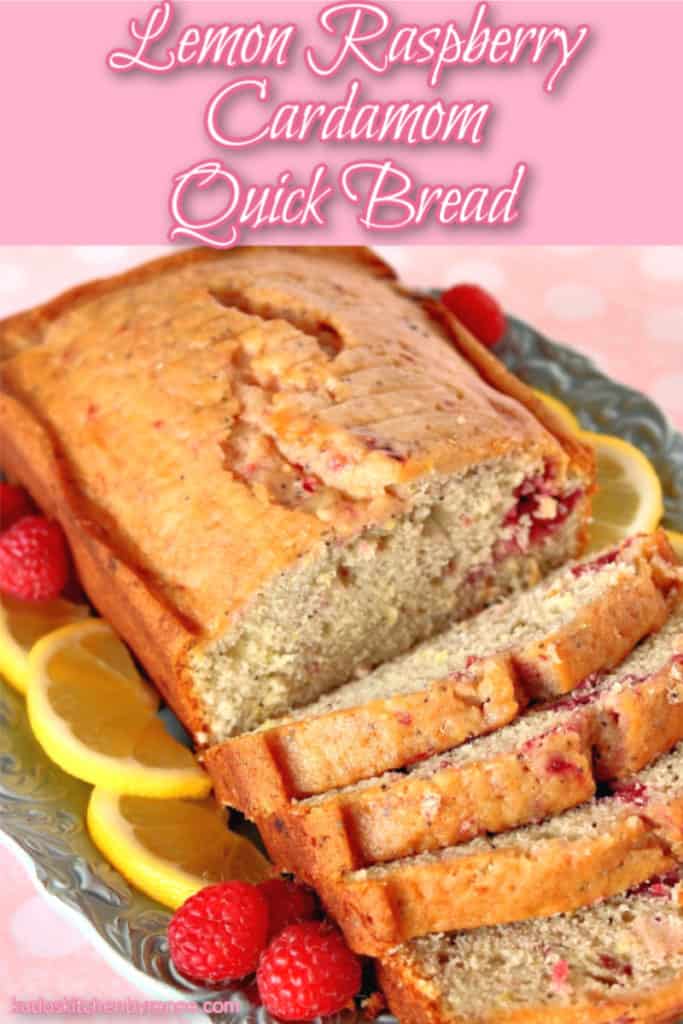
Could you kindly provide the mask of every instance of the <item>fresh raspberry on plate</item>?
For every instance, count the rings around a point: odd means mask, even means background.
[[[242,978],[254,971],[266,945],[268,928],[268,908],[266,900],[257,887],[241,881],[232,881],[206,887],[189,898],[174,914],[168,927],[168,937],[171,958],[179,971],[190,978],[203,983],[215,983]]]
[[[4,481],[0,481],[0,530],[4,531],[21,518],[31,513],[33,509],[30,497],[22,488],[10,484]]]
[[[500,304],[489,292],[477,285],[464,283],[453,286],[442,294],[442,302],[483,345],[491,347],[501,340],[506,330],[506,319]]]
[[[259,884],[258,888],[267,900],[269,911],[269,938],[274,938],[288,925],[312,919],[316,913],[316,903],[314,894],[308,889],[291,880],[280,878],[273,878]]]
[[[257,983],[263,1006],[276,1017],[285,1021],[310,1021],[321,1015],[331,1014],[342,1010],[359,991],[362,975],[360,960],[349,949],[339,931],[327,922],[309,921],[288,926],[270,945],[262,957],[257,971]]]
[[[66,544],[62,530],[57,523],[38,515],[22,517],[0,536],[0,591],[22,600],[47,600],[55,598],[62,592],[69,574],[69,564]]]

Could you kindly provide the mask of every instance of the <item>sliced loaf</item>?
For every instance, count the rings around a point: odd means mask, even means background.
[[[205,756],[219,799],[258,819],[286,809],[291,799],[317,794],[405,766],[410,761],[449,749],[479,735],[493,731],[516,717],[529,698],[546,698],[570,692],[590,674],[616,666],[641,638],[664,623],[680,582],[680,568],[663,533],[636,537],[602,556],[562,569],[526,593],[502,602],[417,647],[414,651],[279,721],[216,746]]]
[[[430,935],[415,940],[390,953],[379,965],[379,978],[391,1008],[401,1024],[639,1024],[673,1024],[683,1016],[683,887],[678,870],[589,908],[548,918],[460,933]]]
[[[297,871],[312,881],[373,864],[462,843],[483,833],[497,833],[557,814],[592,798],[597,780],[618,779],[633,774],[683,740],[683,600],[659,632],[643,640],[616,671],[590,679],[574,693],[546,707],[533,710],[506,727],[447,752],[407,766],[403,773],[391,773],[302,801],[292,801],[277,823],[258,822],[274,853],[291,859],[280,867]]]
[[[432,932],[468,929],[566,912],[614,895],[676,866],[683,851],[683,743],[650,767],[619,786],[617,792],[538,824],[442,850],[350,873],[335,881],[318,883],[323,899],[340,924],[350,944],[358,952],[376,956],[409,939]]]

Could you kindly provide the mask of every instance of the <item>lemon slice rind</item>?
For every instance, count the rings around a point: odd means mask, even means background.
[[[681,561],[683,561],[683,533],[677,531],[669,530],[667,532],[667,536],[676,554]]]
[[[0,600],[0,674],[18,692],[25,694],[28,686],[29,672],[29,649],[19,643],[12,631],[12,619],[15,614],[26,614],[40,618],[41,614],[45,616],[45,629],[42,635],[46,635],[58,628],[63,628],[66,623],[88,618],[89,610],[87,606],[74,604],[62,599],[46,602],[21,602],[3,596]]]
[[[575,414],[565,403],[553,396],[539,389],[533,389],[534,394],[552,410],[570,432],[576,433],[580,433],[581,429],[579,421]]]
[[[137,756],[111,754],[95,749],[76,734],[72,721],[57,712],[54,705],[54,682],[50,676],[49,665],[53,656],[74,647],[82,656],[89,638],[103,639],[106,632],[111,642],[120,643],[104,620],[95,619],[67,626],[46,636],[33,647],[29,656],[29,682],[27,694],[27,709],[34,736],[48,756],[67,773],[86,782],[118,793],[161,798],[184,797],[197,798],[206,796],[211,789],[210,778],[189,755],[184,747],[165,733],[164,726],[155,714],[159,701],[156,692],[137,675],[126,675],[102,663],[112,684],[110,711],[115,715],[123,703],[128,714],[125,722],[126,740],[132,743],[146,735],[153,743],[156,738],[172,754],[177,746],[179,767],[146,763]],[[107,721],[107,714],[102,714],[103,728]],[[94,656],[93,661],[96,668],[99,660]]]
[[[205,886],[221,879],[191,873],[149,850],[136,836],[133,828],[120,810],[120,796],[96,787],[92,792],[87,811],[87,827],[93,841],[107,861],[121,873],[133,886],[169,908],[176,909],[191,896]],[[226,825],[224,841],[227,853],[225,867],[220,877],[225,878],[232,873],[235,878],[256,883],[272,876],[274,870],[267,860],[245,837],[229,832]]]
[[[630,535],[642,532],[651,532],[657,528],[663,514],[663,492],[657,473],[647,457],[636,446],[618,437],[582,431],[582,437],[594,446],[597,458],[599,484],[601,475],[615,469],[621,476],[616,482],[600,488],[594,498],[589,550],[594,551],[620,541]],[[628,499],[636,499],[636,510],[624,518]]]

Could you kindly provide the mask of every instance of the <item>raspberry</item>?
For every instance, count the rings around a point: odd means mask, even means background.
[[[462,283],[449,289],[442,295],[442,302],[483,345],[491,347],[501,340],[506,331],[506,320],[502,309],[496,299],[489,293],[478,285]]]
[[[614,795],[617,799],[635,806],[642,807],[646,806],[649,800],[649,796],[647,788],[644,784],[636,780],[621,782],[614,787]]]
[[[577,578],[589,573],[598,571],[605,566],[615,562],[619,554],[619,549],[616,548],[609,551],[595,559],[572,567],[570,571]]]
[[[210,983],[239,979],[253,972],[266,945],[268,926],[268,907],[264,897],[257,887],[238,881],[210,885],[190,897],[174,914],[168,928],[168,936],[171,958],[181,973],[199,982]]]
[[[552,707],[555,709],[575,709],[581,706],[585,706],[595,702],[598,698],[599,694],[597,688],[603,677],[602,671],[596,671],[587,677],[566,697],[553,702]]]
[[[672,895],[672,891],[682,880],[680,869],[675,869],[667,873],[655,876],[638,886],[629,891],[634,894],[638,895],[669,899]]]
[[[269,938],[274,938],[288,925],[311,919],[315,916],[316,910],[315,898],[312,892],[292,881],[281,878],[274,878],[261,883],[258,887],[268,903],[269,915]]]
[[[555,990],[559,991],[563,989],[569,979],[570,969],[568,961],[564,959],[559,959],[554,965],[552,971],[552,985]]]
[[[547,772],[552,775],[574,775],[583,778],[583,772],[580,766],[567,760],[560,755],[556,754],[550,757],[546,765]]]
[[[613,973],[625,975],[629,977],[633,975],[633,969],[631,965],[620,960],[608,954],[600,954],[599,960],[602,967]]]
[[[29,496],[22,488],[0,481],[0,530],[6,530],[21,518],[32,513],[32,504]]]
[[[12,525],[0,538],[0,591],[23,600],[44,600],[56,598],[65,586],[68,576],[68,556],[63,533],[59,525],[41,516],[25,516]]]
[[[327,922],[311,921],[288,926],[271,944],[262,957],[257,974],[257,982],[263,1005],[273,1015],[285,1021],[310,1021],[321,1015],[331,1014],[342,1010],[359,990],[362,976],[360,960],[349,949],[339,931]]]

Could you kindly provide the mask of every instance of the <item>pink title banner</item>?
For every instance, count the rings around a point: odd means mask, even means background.
[[[9,243],[148,243],[168,240],[227,248],[247,242],[355,243],[554,242],[683,242],[679,106],[683,88],[683,3],[656,0],[474,3],[352,1],[247,3],[162,0],[83,2],[0,2],[0,58],[3,155],[0,195],[0,240]]]

